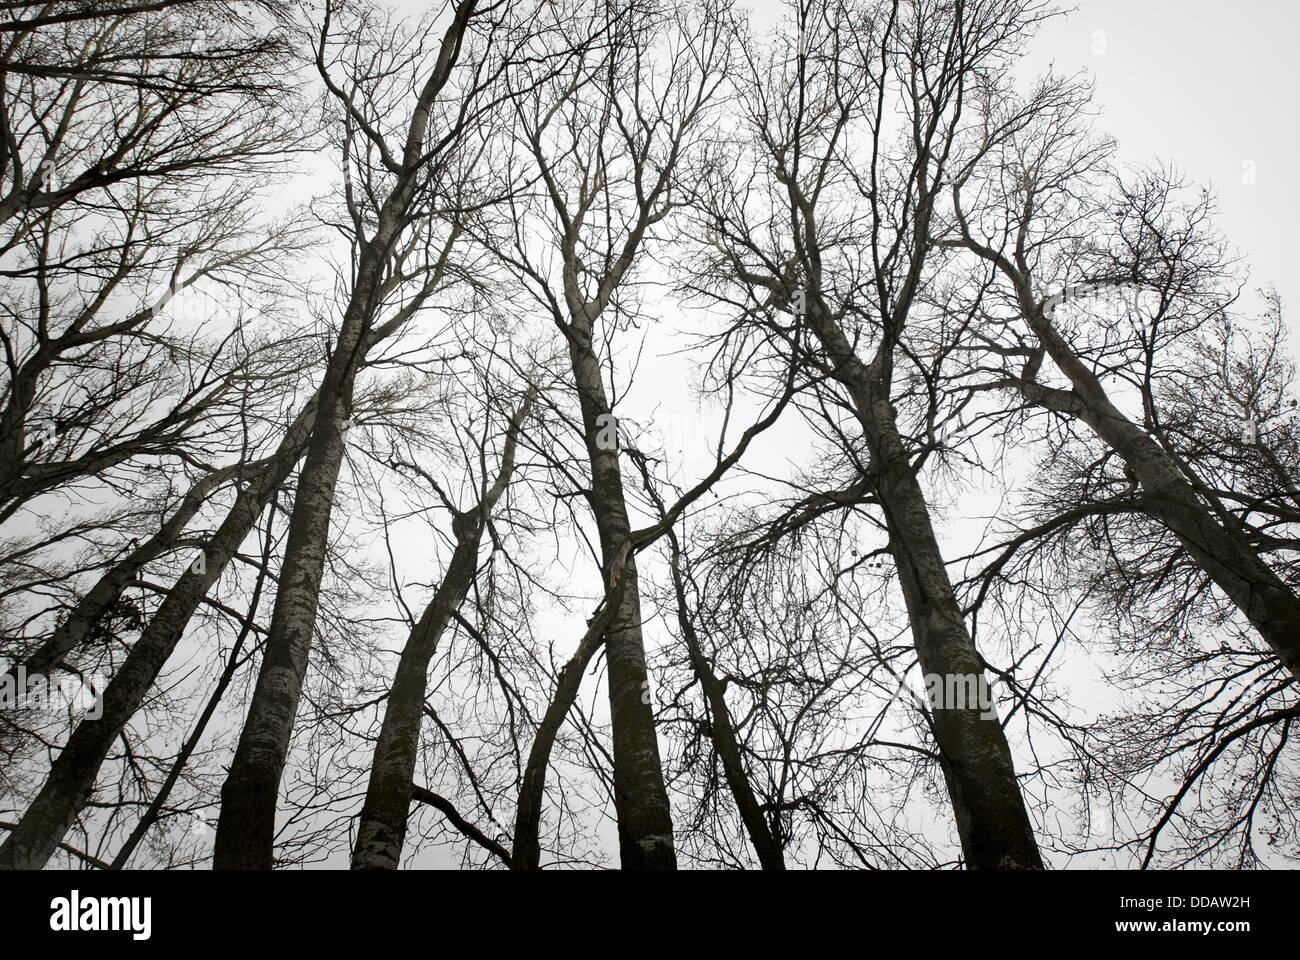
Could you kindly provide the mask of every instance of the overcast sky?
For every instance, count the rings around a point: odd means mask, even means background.
[[[1300,200],[1291,177],[1300,164],[1300,132],[1296,122],[1297,0],[1080,0],[1069,13],[1048,23],[1030,45],[1024,73],[1029,76],[1052,67],[1065,74],[1086,70],[1096,78],[1097,129],[1117,138],[1123,163],[1175,165],[1187,177],[1210,187],[1220,200],[1219,226],[1250,267],[1255,285],[1276,285],[1289,311],[1293,355],[1300,356],[1300,332],[1294,319],[1300,296],[1294,224],[1300,221]],[[638,358],[638,386],[620,409],[657,434],[675,460],[680,482],[694,482],[711,464],[713,432],[720,411],[702,408],[687,386],[693,359],[679,354],[692,318],[667,309],[645,331],[647,354]],[[808,437],[794,418],[788,416],[753,447],[745,466],[777,475],[807,462]],[[997,493],[970,486],[953,495],[973,530],[955,520],[944,523],[941,534],[949,558],[970,548],[982,527],[981,514],[995,510]],[[427,540],[414,536],[398,544],[396,582],[426,584],[431,576]],[[540,619],[538,634],[555,636],[561,653],[570,649],[582,632],[586,607],[563,614],[547,610]],[[569,576],[590,586],[594,566],[575,543],[571,553],[558,555],[545,574],[560,583]],[[1106,690],[1081,662],[1072,662],[1070,679],[1086,708],[1104,708]],[[459,862],[454,848],[426,846],[415,860],[416,866],[453,866]],[[781,0],[748,0],[760,27],[779,12]],[[176,659],[179,674],[206,653],[193,637]],[[600,721],[604,694],[593,681],[583,706]],[[363,522],[338,515],[335,530],[360,534]],[[321,180],[296,184],[293,199],[321,189]],[[600,825],[610,856],[616,845],[611,821]],[[652,647],[665,636],[661,625],[651,624],[646,641]],[[399,0],[401,10],[424,10],[429,0]],[[942,492],[934,493],[936,516],[953,505]],[[422,586],[409,589],[408,602],[424,602],[428,591]],[[406,637],[395,630],[388,644],[395,651]],[[655,575],[655,560],[647,556],[643,576]],[[341,866],[348,852],[339,849],[330,865]]]
[[[1054,63],[1060,73],[1087,69],[1097,80],[1098,127],[1119,140],[1121,160],[1133,163],[1172,162],[1189,178],[1210,186],[1221,202],[1220,224],[1230,242],[1248,260],[1254,285],[1276,285],[1289,309],[1293,354],[1300,355],[1295,311],[1300,305],[1295,226],[1300,219],[1300,197],[1294,177],[1300,165],[1300,130],[1295,99],[1300,5],[1286,0],[1080,0],[1069,14],[1048,24],[1031,47],[1027,65],[1041,70]]]
[[[1295,276],[1298,249],[1291,228],[1300,218],[1300,202],[1290,176],[1300,163],[1300,135],[1296,123],[1294,72],[1300,16],[1293,3],[1276,0],[1083,0],[1049,23],[1031,43],[1022,73],[1027,78],[1052,67],[1060,73],[1090,72],[1096,80],[1097,129],[1118,139],[1122,163],[1175,165],[1187,177],[1210,188],[1221,200],[1220,228],[1250,266],[1255,285],[1275,284],[1292,312],[1300,302],[1300,280]],[[644,328],[636,384],[619,411],[656,435],[674,459],[680,482],[694,481],[710,466],[718,410],[703,406],[688,387],[693,359],[681,355],[682,337],[693,328],[693,319],[675,307],[655,315],[656,322]],[[958,556],[975,545],[983,525],[980,516],[995,511],[1000,493],[973,482],[951,497],[931,491],[947,557]],[[807,462],[809,437],[794,418],[788,417],[751,449],[746,466],[778,476]],[[1064,679],[1083,710],[1095,714],[1112,706],[1113,692],[1081,653],[1066,662]],[[423,537],[399,538],[397,581],[428,580],[429,555]],[[539,615],[538,635],[554,637],[563,655],[582,632],[580,609],[566,615],[552,609]],[[590,583],[590,560],[576,548],[560,554],[547,572],[559,582]],[[416,866],[455,866],[460,862],[455,847],[426,845],[414,860]],[[747,0],[760,30],[780,14],[781,0]],[[604,719],[604,692],[593,679],[583,696],[584,708],[596,720]],[[617,846],[612,821],[606,819],[597,826],[605,852],[612,859]],[[933,811],[917,809],[913,828],[942,835],[945,824],[928,822]],[[666,639],[660,623],[646,627],[650,649]],[[400,0],[402,11],[420,12],[425,0]],[[1300,356],[1300,337],[1292,320],[1292,353]],[[654,576],[656,560],[645,557],[643,576]],[[1072,865],[1114,865],[1104,856]],[[339,850],[330,865],[346,862],[346,851]],[[405,638],[396,634],[389,639],[394,651]],[[630,336],[622,346],[632,350],[638,338]]]

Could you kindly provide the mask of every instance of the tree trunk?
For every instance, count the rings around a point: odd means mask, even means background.
[[[1139,426],[1122,414],[1111,402],[1100,380],[1082,363],[1039,308],[1032,308],[1032,327],[1055,364],[1067,375],[1081,404],[1069,411],[1080,418],[1131,467],[1148,496],[1148,513],[1174,533],[1195,561],[1248,619],[1294,677],[1300,680],[1300,598],[1263,560],[1231,519],[1220,519],[1200,497],[1173,459]]]
[[[680,567],[680,550],[674,531],[667,530],[671,551],[671,569],[678,610],[678,620],[695,670],[708,703],[710,737],[722,763],[725,778],[752,845],[764,870],[785,870],[781,844],[774,837],[755,794],[746,770],[732,719],[726,703],[724,684],[718,679],[709,660],[705,657],[687,609],[685,589]]]
[[[352,869],[396,869],[399,865],[411,798],[411,787],[416,765],[428,667],[442,633],[474,580],[481,527],[477,527],[458,542],[441,584],[405,643],[387,699],[384,719],[374,753],[365,802],[361,814],[352,859]]]
[[[981,710],[980,703],[991,703],[982,661],[971,640],[933,530],[928,504],[896,425],[895,412],[874,371],[887,366],[888,357],[882,352],[870,369],[859,360],[843,332],[833,320],[810,308],[810,326],[826,350],[836,378],[848,389],[871,452],[865,478],[876,493],[883,510],[921,668],[927,677],[938,676],[946,687],[960,679],[976,683],[976,705],[941,702],[932,711],[932,725],[967,867],[974,869],[1040,869],[1044,866],[1017,780],[1010,748],[995,712]]]
[[[606,593],[601,611],[590,622],[574,653],[559,674],[556,689],[539,725],[531,746],[519,792],[511,864],[512,870],[537,870],[540,865],[540,817],[545,795],[545,782],[551,752],[556,738],[576,698],[587,666],[606,638],[606,632],[621,604],[625,581],[627,547],[623,547],[606,574]]]
[[[152,688],[196,609],[254,526],[259,515],[284,482],[303,449],[311,429],[314,403],[300,414],[265,467],[252,477],[239,495],[226,518],[204,549],[204,573],[188,569],[177,581],[103,693],[103,715],[97,720],[82,720],[53,764],[44,786],[0,849],[0,869],[39,869],[44,866],[91,795],[100,768],[110,748]]]
[[[194,485],[155,534],[108,570],[80,600],[65,620],[45,642],[23,662],[28,675],[47,673],[59,665],[65,656],[83,644],[93,628],[120,597],[143,567],[173,547],[192,518],[204,504],[215,488],[237,471],[233,468],[224,468],[205,476]]]
[[[204,549],[206,573],[200,575],[189,569],[176,583],[104,692],[104,712],[99,720],[81,723],[51,768],[44,787],[0,849],[0,868],[38,869],[44,865],[87,800],[109,748],[142,703],[183,634],[191,617],[255,524],[256,519],[283,485],[307,446],[317,413],[319,393],[295,417],[273,454],[248,479],[224,521]],[[368,334],[364,346],[366,353],[398,328],[396,320]]]
[[[318,414],[297,487],[272,618],[248,714],[223,789],[214,853],[215,869],[271,869],[275,815],[280,781],[287,755],[312,643],[336,485],[345,449],[345,426],[350,410],[368,298],[378,280],[378,259],[373,257],[359,272],[359,292],[351,303],[318,396]],[[367,278],[372,286],[360,286]]]
[[[982,661],[970,638],[933,530],[928,505],[894,424],[892,410],[882,401],[873,416],[878,430],[874,445],[879,450],[878,495],[886,514],[891,547],[908,611],[919,661],[925,677],[943,677],[945,689],[956,678],[975,684],[975,703],[942,701],[932,704],[932,725],[968,869],[1041,869],[1043,865],[1017,779],[1010,749],[992,703]]]
[[[441,636],[474,581],[482,535],[495,504],[505,490],[514,467],[517,434],[533,400],[531,391],[512,421],[496,480],[477,506],[452,518],[457,545],[439,586],[405,643],[387,700],[384,719],[375,748],[365,802],[360,816],[351,869],[396,869],[399,864],[406,829],[424,705],[428,667]]]
[[[395,244],[408,222],[418,171],[432,159],[426,156],[426,137],[433,108],[459,57],[465,32],[476,8],[476,0],[461,0],[443,37],[436,63],[420,92],[406,128],[399,174],[377,213],[373,237],[360,239],[360,254],[349,300],[318,394],[318,414],[305,461],[297,485],[284,562],[259,674],[239,742],[223,790],[214,853],[214,867],[221,869],[270,869],[273,863],[274,830],[279,784],[287,756],[311,649],[335,491],[345,449],[346,423],[351,411],[356,373],[371,338],[371,325],[385,290],[385,271]]]
[[[662,773],[646,664],[635,559],[627,556],[621,597],[605,638],[613,743],[615,804],[618,816],[621,866],[625,869],[676,869],[670,806]],[[610,412],[599,361],[591,345],[591,321],[580,319],[574,323],[569,340],[571,361],[581,407],[591,470],[590,497],[606,569],[611,568],[630,531],[617,449],[602,449],[601,437],[609,434]]]

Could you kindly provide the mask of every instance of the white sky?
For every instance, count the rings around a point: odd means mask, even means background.
[[[1300,196],[1292,179],[1300,164],[1300,133],[1293,104],[1300,15],[1294,2],[1273,0],[1080,0],[1069,14],[1051,21],[1032,43],[1025,67],[1027,76],[1053,65],[1059,73],[1087,70],[1096,78],[1099,129],[1118,138],[1122,162],[1175,164],[1188,178],[1209,186],[1220,198],[1219,226],[1249,264],[1255,285],[1275,285],[1292,311],[1300,301],[1300,278],[1295,274],[1300,245],[1292,232],[1300,217]],[[681,481],[695,480],[708,465],[697,447],[711,432],[716,416],[701,413],[682,380],[689,375],[690,359],[655,354],[680,348],[688,319],[668,314],[647,337],[648,356],[639,374],[637,387],[623,412],[650,424],[671,452],[683,448]],[[804,448],[796,426],[783,424],[757,445],[746,463],[758,469],[799,462]],[[428,558],[417,541],[399,549],[400,580],[427,579]],[[576,639],[581,632],[580,620],[550,614],[544,621],[558,639]],[[415,861],[416,866],[450,866],[458,862],[448,849],[426,848]],[[779,10],[779,0],[752,0],[759,28]],[[978,492],[967,491],[957,513],[985,512]],[[616,856],[610,823],[601,830],[612,861]],[[1300,356],[1300,334],[1291,322],[1293,354]],[[424,0],[403,0],[402,10],[424,7]],[[587,706],[599,717],[603,691]],[[662,640],[662,630],[651,625],[649,643]],[[949,556],[957,554],[953,532],[947,530]],[[590,571],[577,562],[580,577],[594,585]],[[414,605],[425,598],[418,590],[406,598]],[[636,338],[627,336],[620,345],[630,347]]]
[[[1299,15],[1290,3],[1151,0],[1082,0],[1071,13],[1051,21],[1031,44],[1022,75],[1027,78],[1052,67],[1060,73],[1090,72],[1095,78],[1099,130],[1118,138],[1122,163],[1173,163],[1188,178],[1208,186],[1221,199],[1220,228],[1250,266],[1254,285],[1276,285],[1289,305],[1300,303],[1300,282],[1293,273],[1298,248],[1289,228],[1300,219],[1300,201],[1287,174],[1300,162],[1300,136],[1293,119],[1291,76]],[[690,381],[692,358],[675,355],[693,321],[669,308],[645,332],[645,350],[634,388],[619,411],[664,440],[670,455],[680,449],[679,480],[692,481],[709,467],[707,441],[716,424],[716,411],[702,410],[683,381]],[[972,518],[995,510],[994,492],[977,488],[962,490],[956,501],[934,489],[934,506],[948,505],[942,536],[950,559],[972,546],[982,524]],[[795,422],[784,422],[758,443],[745,460],[747,466],[780,475],[803,462],[808,440]],[[1068,665],[1068,683],[1078,704],[1090,713],[1113,707],[1113,692],[1095,674],[1085,654],[1077,653]],[[581,632],[578,621],[551,611],[542,617],[543,628],[566,650]],[[752,0],[756,28],[764,29],[780,13],[781,0]],[[425,848],[413,866],[453,866],[457,861],[447,848]],[[600,824],[601,846],[612,863],[617,859],[613,825],[607,820]],[[583,700],[596,718],[603,716],[604,690],[592,683]],[[669,642],[658,623],[647,627],[647,646]],[[422,555],[398,559],[410,571],[428,562]],[[582,561],[576,557],[573,575],[583,582],[592,580]],[[656,563],[646,556],[642,576],[657,576]],[[634,350],[635,335],[619,338],[621,351]],[[1293,352],[1300,354],[1300,339],[1293,326]],[[1243,175],[1253,163],[1254,183]]]
[[[1288,0],[1080,0],[1070,14],[1047,25],[1032,46],[1026,65],[1040,70],[1052,63],[1060,73],[1085,69],[1095,77],[1100,129],[1119,139],[1121,160],[1131,163],[1173,163],[1190,179],[1209,186],[1222,205],[1219,223],[1229,242],[1246,258],[1254,285],[1276,285],[1292,313],[1300,304],[1295,225],[1300,219],[1300,197],[1294,177],[1300,162],[1300,125],[1297,121],[1295,68],[1300,28],[1300,7]],[[1300,354],[1295,319],[1291,323],[1293,353]],[[1254,164],[1254,183],[1246,182],[1247,164]]]

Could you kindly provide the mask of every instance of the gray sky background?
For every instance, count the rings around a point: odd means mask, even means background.
[[[1292,3],[1258,1],[1233,4],[1211,0],[1083,0],[1045,26],[1031,43],[1020,73],[1025,80],[1050,68],[1065,74],[1088,71],[1096,81],[1097,129],[1119,140],[1119,161],[1128,164],[1173,164],[1189,179],[1209,187],[1220,199],[1219,227],[1250,269],[1252,286],[1276,285],[1291,313],[1300,301],[1300,282],[1294,271],[1298,245],[1291,228],[1300,218],[1300,202],[1290,174],[1300,163],[1300,133],[1295,122],[1293,70],[1300,13]],[[692,394],[692,361],[678,353],[693,319],[670,306],[647,328],[636,381],[619,410],[677,454],[678,480],[688,483],[708,470],[719,412]],[[973,477],[957,491],[931,491],[947,557],[959,556],[979,541],[984,517],[998,510],[998,486]],[[757,442],[744,461],[750,468],[780,476],[807,463],[809,437],[790,417]],[[1085,651],[1069,654],[1062,679],[1083,714],[1097,715],[1116,705],[1115,693]],[[541,620],[562,649],[581,632],[577,619],[551,611]],[[589,579],[589,562],[577,550],[552,570],[561,578]],[[756,30],[768,27],[781,13],[781,0],[751,0]],[[413,861],[416,866],[454,866],[446,848],[427,848]],[[591,682],[583,700],[591,716],[603,717],[604,691]],[[614,860],[616,845],[612,821],[604,820],[597,825],[603,851]],[[922,805],[912,813],[914,827],[927,832],[945,830]],[[1075,858],[1068,866],[1127,866],[1107,856]],[[658,622],[646,625],[648,646],[671,642]],[[1300,335],[1292,321],[1292,356],[1300,356]],[[646,556],[642,575],[656,577],[656,562]],[[624,338],[622,348],[629,349],[637,338]],[[411,556],[412,569],[424,559]]]
[[[1047,25],[1033,44],[1026,65],[1041,70],[1052,64],[1059,72],[1089,71],[1095,78],[1100,128],[1119,140],[1121,160],[1131,163],[1171,162],[1188,177],[1209,186],[1220,198],[1220,224],[1229,242],[1246,258],[1254,286],[1276,285],[1289,311],[1293,357],[1300,354],[1294,311],[1300,303],[1295,227],[1300,218],[1300,198],[1295,179],[1300,163],[1300,126],[1297,122],[1296,89],[1297,41],[1300,37],[1300,6],[1287,0],[1081,0],[1068,15]],[[1247,182],[1247,164],[1254,164],[1255,183]]]
[[[1027,78],[1051,67],[1067,75],[1085,69],[1096,79],[1097,129],[1118,138],[1120,161],[1136,164],[1172,163],[1188,178],[1209,187],[1220,199],[1219,227],[1250,268],[1253,285],[1278,287],[1290,318],[1292,355],[1300,358],[1300,332],[1294,319],[1300,300],[1295,224],[1300,220],[1300,199],[1293,177],[1300,164],[1300,131],[1295,104],[1300,8],[1293,0],[1080,0],[1069,13],[1048,23],[1030,45],[1021,75]],[[698,401],[690,389],[693,359],[680,354],[693,317],[669,307],[648,327],[636,384],[619,411],[657,437],[671,457],[680,482],[695,481],[708,469],[720,411]],[[935,511],[951,518],[941,526],[946,555],[958,556],[977,541],[983,525],[979,518],[996,510],[998,491],[973,479],[958,491],[934,494]],[[808,462],[809,437],[789,416],[752,448],[744,463],[752,469],[781,476]],[[401,539],[396,551],[399,583],[428,582],[431,562],[429,538],[415,534]],[[1108,707],[1109,691],[1082,655],[1073,656],[1068,679],[1083,709],[1097,711]],[[566,612],[544,611],[538,633],[553,637],[564,655],[582,634],[584,608]],[[591,562],[575,544],[549,565],[545,574],[555,582],[594,586]],[[452,848],[429,845],[413,861],[414,866],[455,866],[459,861]],[[584,709],[599,722],[605,694],[595,677],[584,690]],[[780,0],[751,0],[757,28],[763,29],[781,10]],[[185,672],[203,655],[195,643],[188,643],[168,671]],[[597,827],[602,849],[613,861],[617,847],[612,822],[605,818]],[[336,515],[336,532],[366,536],[366,519]],[[297,183],[290,195],[297,200],[322,187],[321,181]],[[649,624],[647,642],[652,647],[667,640],[661,623]],[[427,589],[412,586],[403,591],[412,607],[427,600]],[[430,0],[395,0],[393,5],[408,13],[424,9]],[[930,811],[917,808],[915,828],[931,830]],[[653,558],[645,558],[643,577],[662,575]],[[388,645],[395,651],[405,637],[394,630]],[[328,865],[341,867],[347,858],[344,850]],[[636,336],[622,340],[624,350],[636,347]],[[380,542],[374,541],[375,556],[386,561]],[[236,726],[222,733],[232,747]],[[498,810],[503,820],[511,820],[514,810]]]

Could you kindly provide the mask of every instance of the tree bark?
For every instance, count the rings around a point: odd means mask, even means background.
[[[272,618],[254,691],[236,752],[224,784],[214,852],[215,869],[269,869],[272,863],[275,810],[280,779],[287,754],[313,637],[335,488],[345,449],[345,422],[349,415],[368,298],[378,280],[378,256],[369,253],[359,273],[359,282],[367,285],[354,296],[318,396],[318,413],[295,493],[293,510]]]
[[[839,326],[815,307],[809,308],[810,327],[826,351],[836,377],[848,390],[871,451],[866,476],[883,509],[920,665],[926,675],[944,678],[973,678],[979,689],[976,705],[942,702],[933,708],[931,721],[967,867],[974,869],[1042,869],[1043,863],[1015,773],[1011,751],[999,720],[978,707],[991,702],[982,659],[974,646],[956,598],[931,522],[929,507],[896,424],[894,408],[873,370],[886,366],[885,346],[871,369],[861,362]]]
[[[512,420],[502,455],[502,463],[492,486],[475,507],[452,518],[457,543],[440,585],[404,645],[387,699],[384,718],[374,753],[365,801],[361,814],[351,863],[352,869],[396,869],[400,862],[412,793],[429,665],[442,634],[474,582],[482,536],[493,507],[504,492],[514,468],[518,432],[531,405],[531,392]]]
[[[44,866],[88,800],[100,768],[109,749],[144,700],[182,636],[190,618],[219,577],[297,461],[310,435],[314,409],[312,403],[295,420],[266,466],[251,477],[213,537],[204,547],[205,571],[197,574],[191,566],[177,581],[103,693],[103,712],[99,720],[82,720],[53,764],[45,783],[19,823],[0,847],[0,869],[39,869]]]
[[[411,786],[416,764],[428,665],[455,608],[459,606],[472,583],[476,569],[479,542],[478,529],[463,532],[437,591],[405,643],[387,699],[384,719],[374,753],[365,802],[361,812],[351,865],[352,869],[396,869],[399,865],[411,798]]]
[[[890,543],[913,630],[913,638],[921,667],[926,677],[973,678],[977,688],[976,704],[943,702],[932,705],[932,726],[968,869],[1041,869],[1043,864],[1015,773],[1012,755],[996,712],[982,709],[980,704],[991,704],[983,663],[970,637],[935,536],[926,499],[905,452],[887,404],[880,403],[875,418],[880,459],[877,493],[886,512]]]
[[[624,582],[620,600],[605,637],[613,746],[615,803],[618,816],[621,865],[625,869],[676,869],[671,812],[663,776],[650,696],[635,559],[628,553],[623,572]],[[590,501],[595,519],[605,567],[610,570],[631,533],[617,449],[602,449],[600,438],[611,416],[599,362],[591,342],[592,320],[580,315],[572,325],[569,337],[570,357],[581,408],[591,472]]]

